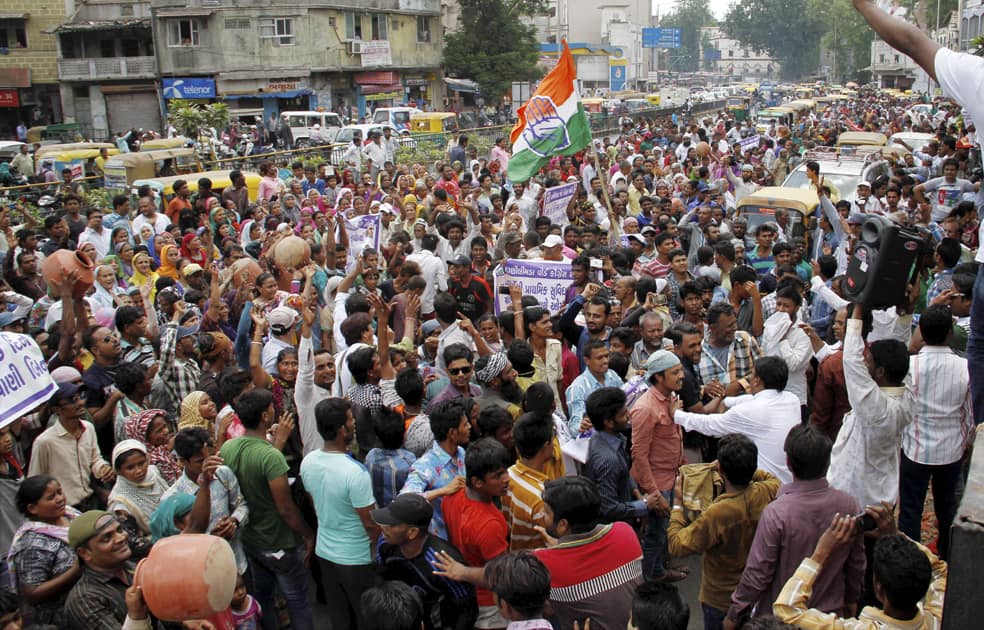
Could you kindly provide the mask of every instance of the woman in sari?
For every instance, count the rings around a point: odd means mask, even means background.
[[[133,245],[128,242],[117,244],[114,249],[118,262],[117,276],[125,283],[128,278],[133,275],[134,271],[132,264],[134,253]]]
[[[108,264],[100,264],[96,269],[94,286],[94,292],[89,298],[94,301],[98,308],[114,309],[119,305],[120,299],[127,294],[117,283],[115,266]]]
[[[108,499],[108,510],[112,513],[116,514],[128,536],[133,559],[140,559],[149,553],[151,544],[150,535],[150,518],[171,482],[166,481],[157,467],[149,462],[148,450],[144,443],[135,439],[127,439],[118,443],[113,449],[112,462],[117,476],[116,481]]]
[[[207,256],[202,246],[202,239],[195,233],[188,233],[182,239],[182,243],[180,249],[181,256],[187,259],[192,263],[197,264],[203,268],[207,267]]]
[[[162,246],[160,266],[156,273],[161,277],[167,277],[177,281],[181,279],[176,265],[180,257],[180,252],[177,246],[170,244]]]
[[[64,604],[69,592],[82,574],[75,552],[68,544],[68,529],[71,521],[79,515],[78,511],[67,505],[60,483],[54,478],[44,474],[25,478],[17,492],[16,503],[25,520],[14,536],[7,558],[12,587],[22,598],[26,623],[33,625],[51,625],[65,628]]]
[[[153,302],[156,296],[156,282],[159,276],[152,268],[150,255],[145,252],[138,252],[132,257],[133,265],[133,273],[129,279],[129,285],[137,287],[142,287],[149,281],[152,285],[152,291],[149,299]]]

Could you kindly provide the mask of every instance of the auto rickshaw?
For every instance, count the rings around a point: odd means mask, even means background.
[[[202,168],[196,151],[192,148],[180,147],[167,149],[143,150],[138,152],[115,155],[104,163],[104,187],[114,192],[125,193],[129,190],[129,185],[137,180],[150,179],[163,175],[168,176],[200,172]],[[169,168],[174,172],[166,172]]]
[[[42,154],[41,158],[35,158],[36,167],[39,173],[43,163],[48,163],[52,171],[59,175],[64,168],[73,169],[77,167],[81,169],[81,175],[85,177],[93,174],[86,169],[87,162],[100,156],[101,148],[84,148],[80,149],[72,149],[54,152],[47,152]],[[118,148],[107,148],[107,153],[111,156],[118,154]]]
[[[119,151],[115,144],[109,143],[87,142],[73,142],[71,143],[62,143],[45,145],[38,149],[34,154],[35,163],[37,167],[42,159],[61,153],[78,150],[96,150],[97,156],[99,149],[106,148],[111,155],[116,155]]]
[[[69,143],[73,143],[81,141],[84,137],[82,133],[81,125],[77,123],[65,123],[42,126],[37,126],[29,128],[27,134],[27,143],[31,144],[36,143],[46,144]]]
[[[734,118],[737,122],[743,122],[748,119],[751,113],[751,97],[743,95],[729,96],[726,102],[726,109]]]
[[[224,189],[232,185],[230,177],[231,169],[191,173],[183,175],[145,179],[137,179],[130,183],[131,194],[135,195],[141,186],[146,185],[156,192],[162,207],[174,196],[174,183],[178,180],[184,180],[192,193],[198,191],[198,179],[205,178],[211,179],[213,192],[219,193]],[[242,170],[246,180],[249,201],[253,202],[257,200],[261,177],[258,173]]]
[[[807,189],[776,187],[764,187],[737,202],[737,215],[745,218],[747,222],[747,234],[754,234],[758,227],[767,222],[775,222],[775,211],[780,208],[788,211],[792,227],[791,231],[794,238],[804,238],[809,249],[811,236],[815,226],[814,214],[819,204],[819,199],[815,191]]]
[[[585,112],[589,114],[602,114],[604,111],[604,105],[605,99],[599,98],[585,98],[580,101]]]
[[[189,138],[181,136],[170,138],[161,138],[144,141],[140,143],[140,151],[146,151],[160,149],[167,149],[193,146],[194,142]]]
[[[413,115],[410,120],[410,127],[411,135],[419,135],[445,133],[456,133],[459,128],[457,114],[450,112],[431,112]]]

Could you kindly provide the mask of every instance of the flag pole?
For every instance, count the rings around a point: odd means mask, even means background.
[[[598,156],[598,152],[595,148],[593,138],[590,145],[590,150],[593,156],[596,172],[601,180],[602,186],[602,197],[607,210],[610,223],[609,234],[609,245],[620,236],[617,218],[614,213],[608,193],[608,176],[606,172],[602,177],[601,165]],[[590,181],[587,186],[590,187]]]

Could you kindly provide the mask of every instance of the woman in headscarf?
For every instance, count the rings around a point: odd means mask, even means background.
[[[169,447],[169,443],[171,435],[166,418],[166,411],[159,409],[150,409],[130,417],[124,424],[124,433],[128,439],[140,441],[145,446],[150,463],[155,465],[168,484],[172,484],[180,472],[175,459]]]
[[[218,410],[216,404],[205,391],[194,391],[186,396],[182,401],[180,409],[180,419],[178,425],[179,430],[184,428],[197,427],[203,428],[209,431],[209,435],[215,435],[215,421]]]
[[[301,219],[300,206],[297,196],[292,193],[287,193],[282,197],[281,210],[284,216],[292,223],[296,223]]]
[[[112,454],[112,462],[116,476],[116,481],[108,499],[108,510],[117,515],[128,536],[133,557],[137,559],[145,557],[150,550],[150,519],[165,492],[173,481],[165,479],[156,465],[151,462],[147,446],[137,439],[127,439],[118,443],[114,448]]]
[[[161,277],[167,277],[177,281],[181,279],[176,265],[180,257],[180,252],[177,246],[170,244],[164,246],[161,251],[161,257],[160,266],[156,273]]]
[[[116,268],[111,264],[100,264],[96,269],[94,286],[94,292],[90,297],[96,304],[98,308],[116,309],[121,296],[126,296],[126,292],[118,285],[116,277]]]
[[[354,194],[353,189],[345,188],[339,191],[336,207],[335,209],[336,215],[343,216],[352,206]]]
[[[134,253],[133,245],[128,242],[117,244],[114,249],[118,262],[117,276],[124,282],[135,273],[132,264]]]
[[[187,259],[192,263],[198,264],[204,269],[207,265],[207,256],[202,246],[202,239],[195,233],[188,233],[182,239],[182,244],[180,250],[181,256]]]
[[[132,257],[133,272],[129,279],[130,286],[141,287],[148,282],[152,283],[152,291],[149,299],[153,302],[156,296],[156,282],[159,276],[152,268],[150,255],[145,252],[138,252]]]
[[[213,197],[208,203],[209,227],[214,238],[221,239],[220,228],[221,224],[228,224],[232,229],[233,234],[235,231],[235,225],[232,220],[231,214],[225,209],[217,199]]]
[[[82,573],[75,553],[68,543],[68,530],[70,522],[80,515],[77,510],[67,505],[61,485],[54,477],[38,475],[29,477],[23,481],[16,495],[16,505],[25,520],[15,534],[6,560],[10,577],[10,587],[21,597],[26,623],[33,625],[51,625],[55,627],[65,627],[64,605],[68,594]]]

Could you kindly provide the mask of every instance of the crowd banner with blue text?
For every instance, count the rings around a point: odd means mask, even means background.
[[[165,78],[163,81],[163,95],[165,99],[207,99],[216,98],[216,94],[215,81],[212,79],[200,78],[179,78],[169,79]]]
[[[741,146],[742,151],[748,151],[752,149],[757,148],[760,143],[761,139],[759,135],[754,135],[742,139],[738,142]]]
[[[8,425],[36,408],[51,397],[57,388],[48,370],[42,351],[31,336],[7,332],[0,332],[0,398],[3,402],[0,406],[0,427]]]
[[[493,272],[495,299],[495,314],[511,310],[511,301],[508,292],[499,292],[503,288],[518,284],[522,286],[523,294],[535,297],[543,307],[554,313],[563,308],[566,292],[573,280],[570,261],[553,261],[508,259]]]
[[[347,267],[351,269],[357,259],[367,247],[379,251],[380,241],[380,214],[357,216],[346,220],[346,228],[349,238],[348,261]]]
[[[577,192],[578,183],[572,182],[546,189],[544,193],[542,215],[551,219],[551,223],[563,226],[566,226],[569,222],[567,214],[567,208],[571,200]]]

